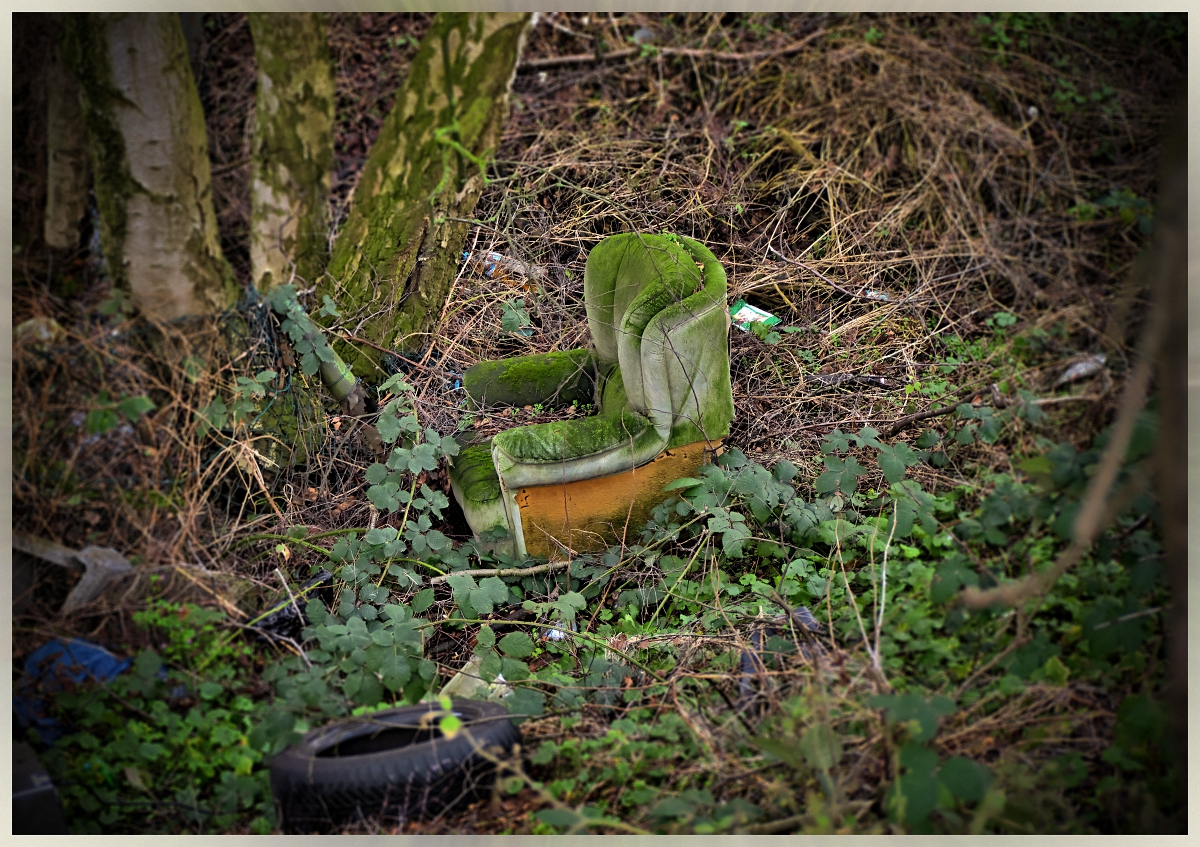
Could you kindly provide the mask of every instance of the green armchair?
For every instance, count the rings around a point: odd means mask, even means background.
[[[600,549],[634,531],[668,495],[661,490],[669,481],[692,474],[728,434],[734,412],[729,371],[726,274],[709,249],[689,238],[634,234],[606,237],[588,255],[584,279],[585,306],[593,347],[480,363],[464,372],[463,383],[471,407],[595,403],[599,413],[585,418],[514,427],[484,443],[464,446],[450,473],[451,486],[476,537],[496,552],[519,557],[529,554],[553,557],[570,550]],[[508,532],[487,534],[499,526]]]

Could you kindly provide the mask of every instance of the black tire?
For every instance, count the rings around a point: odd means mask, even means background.
[[[448,741],[437,728],[442,709],[434,702],[392,709],[337,722],[312,731],[299,742],[274,757],[269,766],[271,787],[283,831],[291,833],[328,832],[331,828],[358,819],[378,819],[390,823],[418,819],[441,813],[488,793],[495,779],[495,766],[477,753],[479,746],[501,757],[510,753],[521,737],[503,705],[479,701],[453,700],[452,711],[463,722],[463,730]]]

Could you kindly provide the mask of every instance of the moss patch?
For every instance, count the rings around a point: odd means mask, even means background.
[[[481,405],[519,406],[537,403],[569,405],[573,402],[592,403],[594,396],[594,366],[591,352],[585,348],[481,363],[465,370],[463,377],[465,391],[477,409]]]
[[[562,421],[519,427],[498,434],[494,440],[503,451],[519,461],[541,463],[568,461],[586,457],[625,445],[634,447],[647,437],[658,437],[649,420],[635,413],[626,411],[618,414],[590,417],[582,420]]]
[[[454,461],[452,473],[457,484],[465,497],[474,503],[488,503],[497,499],[502,495],[499,480],[492,458],[491,441],[478,445],[474,445],[462,448]]]

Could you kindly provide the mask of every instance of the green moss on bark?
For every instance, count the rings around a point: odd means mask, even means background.
[[[528,14],[441,13],[436,16],[409,69],[408,76],[370,154],[354,196],[351,213],[334,246],[321,294],[330,294],[347,315],[383,312],[367,318],[358,333],[377,345],[402,350],[421,349],[439,317],[455,273],[468,225],[451,219],[470,217],[483,186],[479,165],[490,157],[507,114],[508,93],[529,22]],[[366,346],[340,350],[358,375],[374,375],[379,352]]]
[[[148,316],[165,320],[220,311],[230,306],[238,294],[232,273],[220,249],[211,193],[211,177],[203,115],[177,14],[71,14],[65,19],[64,56],[78,80],[101,222],[101,241],[111,279],[131,291],[135,305]]]
[[[249,18],[258,69],[255,134],[252,143],[251,228],[250,232],[252,276],[259,290],[290,282],[293,273],[306,283],[315,282],[323,270],[326,249],[327,204],[334,158],[333,133],[335,98],[334,74],[321,15],[309,13],[250,14]]]

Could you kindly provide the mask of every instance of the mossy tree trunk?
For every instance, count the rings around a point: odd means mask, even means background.
[[[327,208],[334,157],[333,132],[335,97],[334,75],[321,16],[314,13],[251,13],[249,17],[258,69],[255,130],[252,144],[251,221],[250,244],[252,276],[256,286],[263,291],[296,278],[303,283],[314,283],[323,269],[327,242]]]
[[[61,249],[70,249],[78,246],[81,222],[86,211],[88,189],[87,138],[83,127],[79,88],[73,75],[64,63],[58,43],[61,39],[56,25],[54,43],[47,67],[47,189],[43,235],[47,245]],[[57,23],[61,24],[61,15],[55,15]]]
[[[134,305],[149,318],[161,320],[218,312],[229,307],[238,296],[231,270],[221,252],[211,192],[211,176],[203,112],[189,63],[184,37],[177,14],[80,13],[67,16],[63,54],[79,82],[100,217],[102,247],[112,282],[130,291]]]
[[[449,294],[468,225],[456,219],[471,215],[484,184],[484,168],[496,145],[508,111],[508,94],[532,16],[525,14],[474,13],[438,13],[413,60],[394,107],[370,153],[352,201],[350,214],[334,245],[328,269],[318,293],[331,295],[352,327],[373,344],[399,351],[424,348]],[[378,376],[379,352],[366,344],[340,349],[358,376]]]

